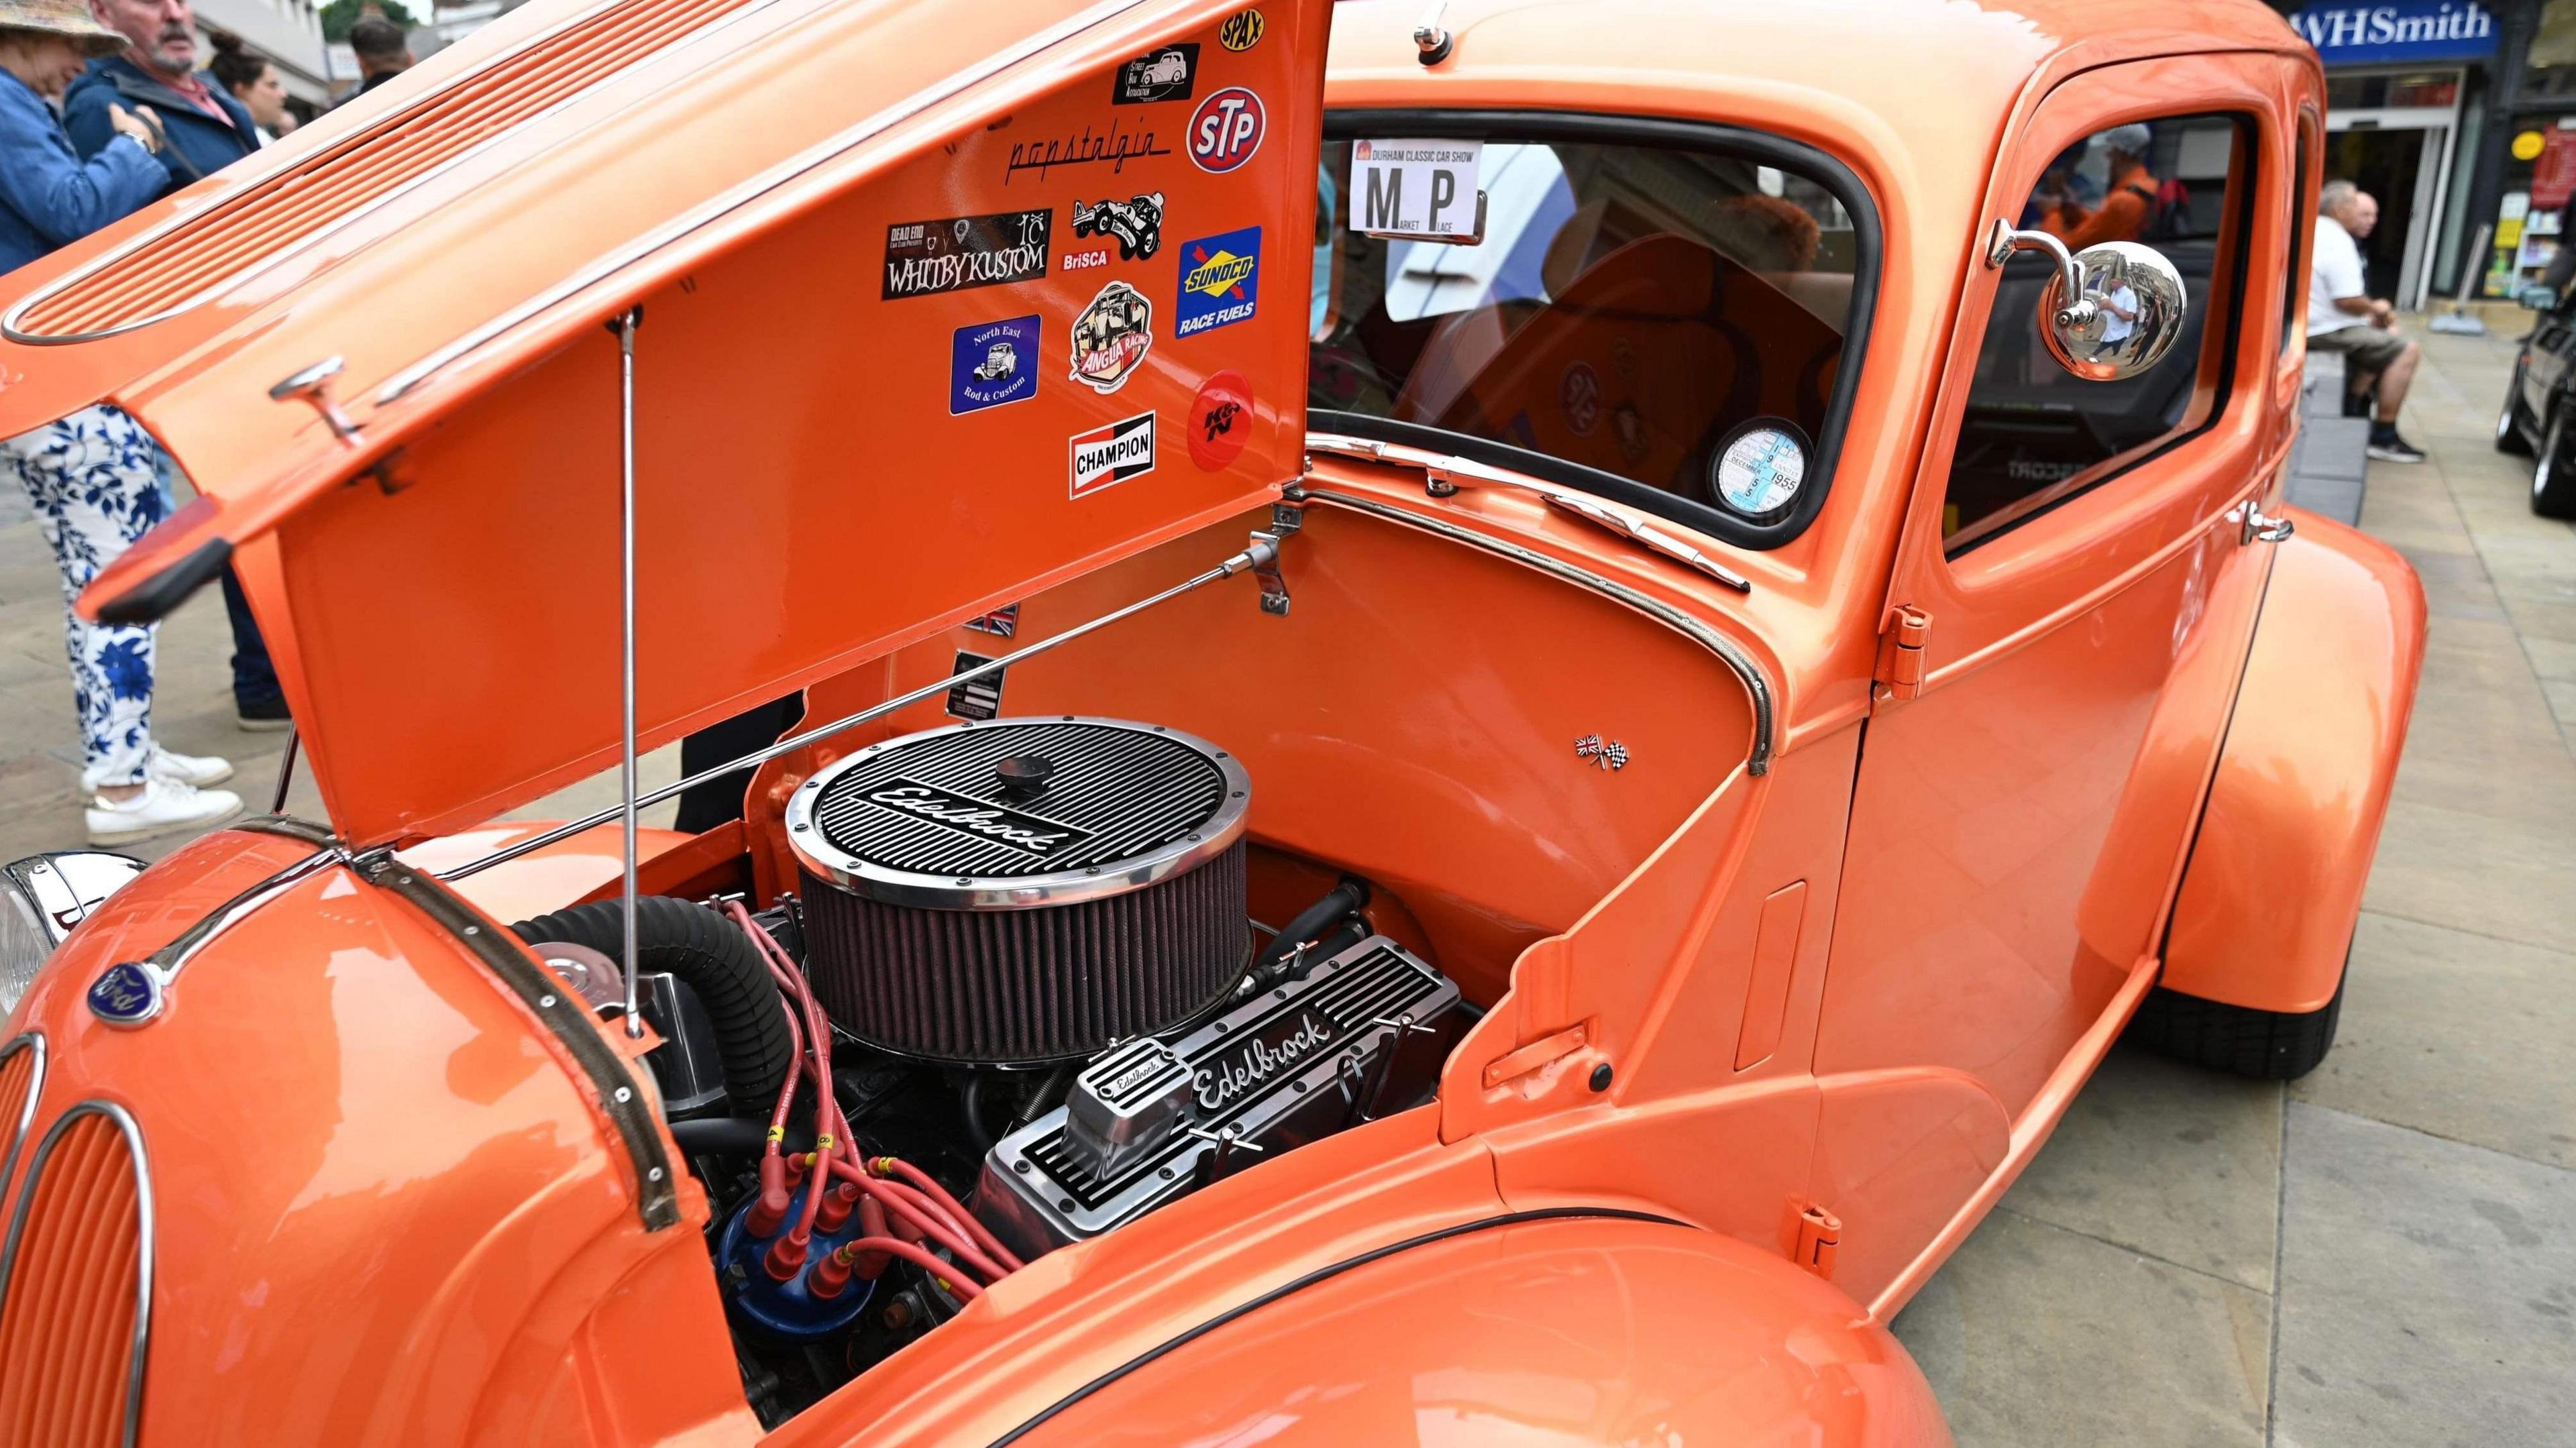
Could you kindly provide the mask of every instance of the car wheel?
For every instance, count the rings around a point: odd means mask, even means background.
[[[2526,363],[2518,358],[2496,426],[2495,447],[2500,452],[2516,456],[2530,456],[2533,451],[2532,444],[2522,430],[2520,400]]]
[[[2334,1042],[2344,985],[2340,980],[2334,997],[2320,1010],[2304,1013],[2281,1013],[2225,1004],[2158,987],[2152,988],[2126,1030],[2129,1036],[2153,1051],[2213,1069],[2259,1079],[2291,1081],[2309,1073],[2323,1060]]]
[[[2531,497],[2532,510],[2540,516],[2556,518],[2576,518],[2576,467],[2571,467],[2566,456],[2568,403],[2562,402],[2553,408],[2535,459]]]

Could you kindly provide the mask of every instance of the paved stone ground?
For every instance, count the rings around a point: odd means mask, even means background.
[[[2357,940],[2339,1044],[2321,1071],[2284,1091],[2116,1050],[2003,1205],[1897,1322],[1970,1448],[2108,1443],[2320,1448],[2570,1442],[2576,1413],[2576,813],[2576,530],[2528,514],[2526,464],[2491,452],[2489,431],[2514,344],[2503,336],[2435,338],[2406,423],[2434,460],[2418,467],[2372,464],[2362,524],[2405,550],[2426,579],[2434,617],[2423,690]],[[22,499],[0,489],[0,859],[81,841],[56,577]],[[172,748],[234,757],[253,808],[266,807],[282,736],[238,733],[226,697],[224,615],[210,592],[165,624],[157,724]],[[527,815],[557,817],[614,799],[606,779],[530,805]],[[673,750],[648,760],[649,779],[674,778]],[[318,802],[300,787],[291,807],[318,815]]]
[[[1895,1325],[1931,1378],[1966,1448],[2087,1444],[2356,1447],[2576,1443],[2576,946],[2576,530],[2528,512],[2528,463],[2492,451],[2492,426],[2515,346],[2513,329],[2476,339],[2427,335],[2428,354],[2404,427],[2433,457],[2421,466],[2370,463],[2361,524],[2407,554],[2426,582],[2432,617],[2423,686],[2356,940],[2338,1044],[2318,1072],[2287,1087],[2222,1078],[2121,1047],[2109,1058],[2025,1176]]]

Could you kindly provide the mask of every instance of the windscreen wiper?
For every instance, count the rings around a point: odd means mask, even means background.
[[[1426,492],[1433,497],[1453,496],[1462,482],[1514,488],[1534,493],[1558,508],[1625,537],[1650,550],[1693,569],[1737,592],[1751,592],[1751,580],[1714,561],[1698,548],[1632,514],[1580,492],[1467,458],[1422,448],[1347,435],[1309,431],[1305,442],[1308,450],[1424,470]]]

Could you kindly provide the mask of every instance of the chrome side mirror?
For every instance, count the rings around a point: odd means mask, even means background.
[[[2056,262],[2056,270],[2039,301],[2040,330],[2053,357],[2072,374],[2088,381],[2115,381],[2136,375],[2160,362],[2181,335],[2188,301],[2180,274],[2159,251],[2136,242],[2103,242],[2071,255],[2060,239],[2046,232],[2018,230],[1999,218],[1994,224],[1986,255],[1988,265],[1999,268],[2017,251],[2036,249]]]

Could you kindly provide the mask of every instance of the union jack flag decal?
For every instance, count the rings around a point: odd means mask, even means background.
[[[1616,771],[1625,767],[1629,758],[1628,750],[1618,741],[1604,741],[1598,734],[1584,736],[1573,743],[1576,754],[1604,771]]]

